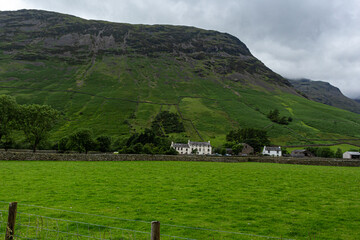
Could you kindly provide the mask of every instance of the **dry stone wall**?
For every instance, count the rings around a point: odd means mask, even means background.
[[[360,160],[327,159],[323,158],[302,158],[268,157],[243,157],[231,156],[233,157],[194,155],[156,155],[134,154],[71,154],[49,153],[39,153],[4,151],[0,151],[0,160],[7,161],[185,161],[208,162],[226,162],[230,163],[243,162],[254,162],[269,163],[290,164],[312,165],[331,166],[337,166],[360,167]]]

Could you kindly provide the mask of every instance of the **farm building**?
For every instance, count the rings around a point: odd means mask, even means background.
[[[243,146],[243,147],[242,151],[237,155],[244,156],[245,156],[249,155],[254,154],[254,148],[249,145],[245,143],[241,143],[239,144]],[[234,155],[232,149],[230,148],[226,148],[226,154]]]
[[[254,148],[249,145],[245,143],[241,143],[242,146],[243,144],[243,148],[241,152],[241,155],[247,155],[254,154]]]
[[[360,159],[360,152],[352,152],[348,151],[344,153],[343,154],[343,158],[346,159]]]
[[[210,141],[206,142],[193,142],[189,140],[187,144],[181,143],[176,143],[172,142],[171,145],[171,147],[175,149],[179,154],[190,154],[196,151],[196,154],[201,155],[208,155],[212,153],[212,147],[210,143]]]
[[[313,157],[313,154],[307,150],[301,149],[303,150],[294,150],[291,152],[291,156],[294,157]]]
[[[264,146],[264,148],[262,154],[264,155],[268,155],[272,156],[281,157],[282,155],[281,147],[280,146],[276,147]]]

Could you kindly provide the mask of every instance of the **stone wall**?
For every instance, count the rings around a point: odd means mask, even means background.
[[[11,151],[5,152],[0,150],[0,160],[19,161],[183,161],[224,162],[246,162],[249,160],[247,158],[233,157],[222,157],[202,155],[157,155],[135,154],[71,154],[49,153],[15,152]]]
[[[360,167],[360,160],[329,159],[321,158],[307,158],[263,157],[239,157],[235,156],[229,157],[218,156],[188,155],[154,155],[132,154],[71,154],[49,153],[12,152],[14,151],[5,152],[0,150],[0,160],[11,161],[186,161],[209,162],[227,162],[231,163],[238,162],[256,162],[269,163],[292,164],[312,165],[333,166],[343,166]]]

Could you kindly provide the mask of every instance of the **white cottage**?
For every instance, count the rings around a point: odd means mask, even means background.
[[[281,157],[282,155],[281,147],[280,146],[278,147],[274,147],[264,146],[264,148],[262,154],[264,155],[268,155],[272,156]]]
[[[212,152],[212,147],[210,143],[210,141],[206,142],[193,142],[189,140],[187,144],[180,143],[176,143],[172,142],[171,145],[171,147],[175,149],[179,154],[190,154],[194,152],[199,155],[210,155]]]

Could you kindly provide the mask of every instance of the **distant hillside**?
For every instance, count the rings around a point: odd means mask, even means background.
[[[239,127],[252,127],[266,129],[274,144],[296,144],[313,141],[311,139],[360,137],[360,122],[359,115],[311,101],[299,95],[288,81],[269,69],[260,61],[254,57],[244,43],[235,37],[228,34],[191,27],[162,25],[136,25],[87,20],[68,15],[51,12],[34,10],[0,12],[0,94],[14,95],[20,104],[29,103],[48,104],[61,111],[63,117],[52,134],[52,142],[81,127],[91,128],[95,135],[105,134],[119,138],[125,137],[134,132],[139,132],[151,126],[151,122],[160,111],[166,110],[178,114],[185,127],[185,132],[170,135],[175,140],[210,140],[216,145],[224,142],[226,133]],[[267,117],[268,112],[277,108],[282,116],[290,117],[294,120],[288,125],[282,125],[271,122]]]
[[[360,113],[360,103],[343,95],[339,89],[333,86],[329,83],[321,81],[314,81],[307,79],[301,79],[297,80],[289,80],[292,85],[298,90],[306,95],[309,99],[332,106],[336,107],[356,113]]]

